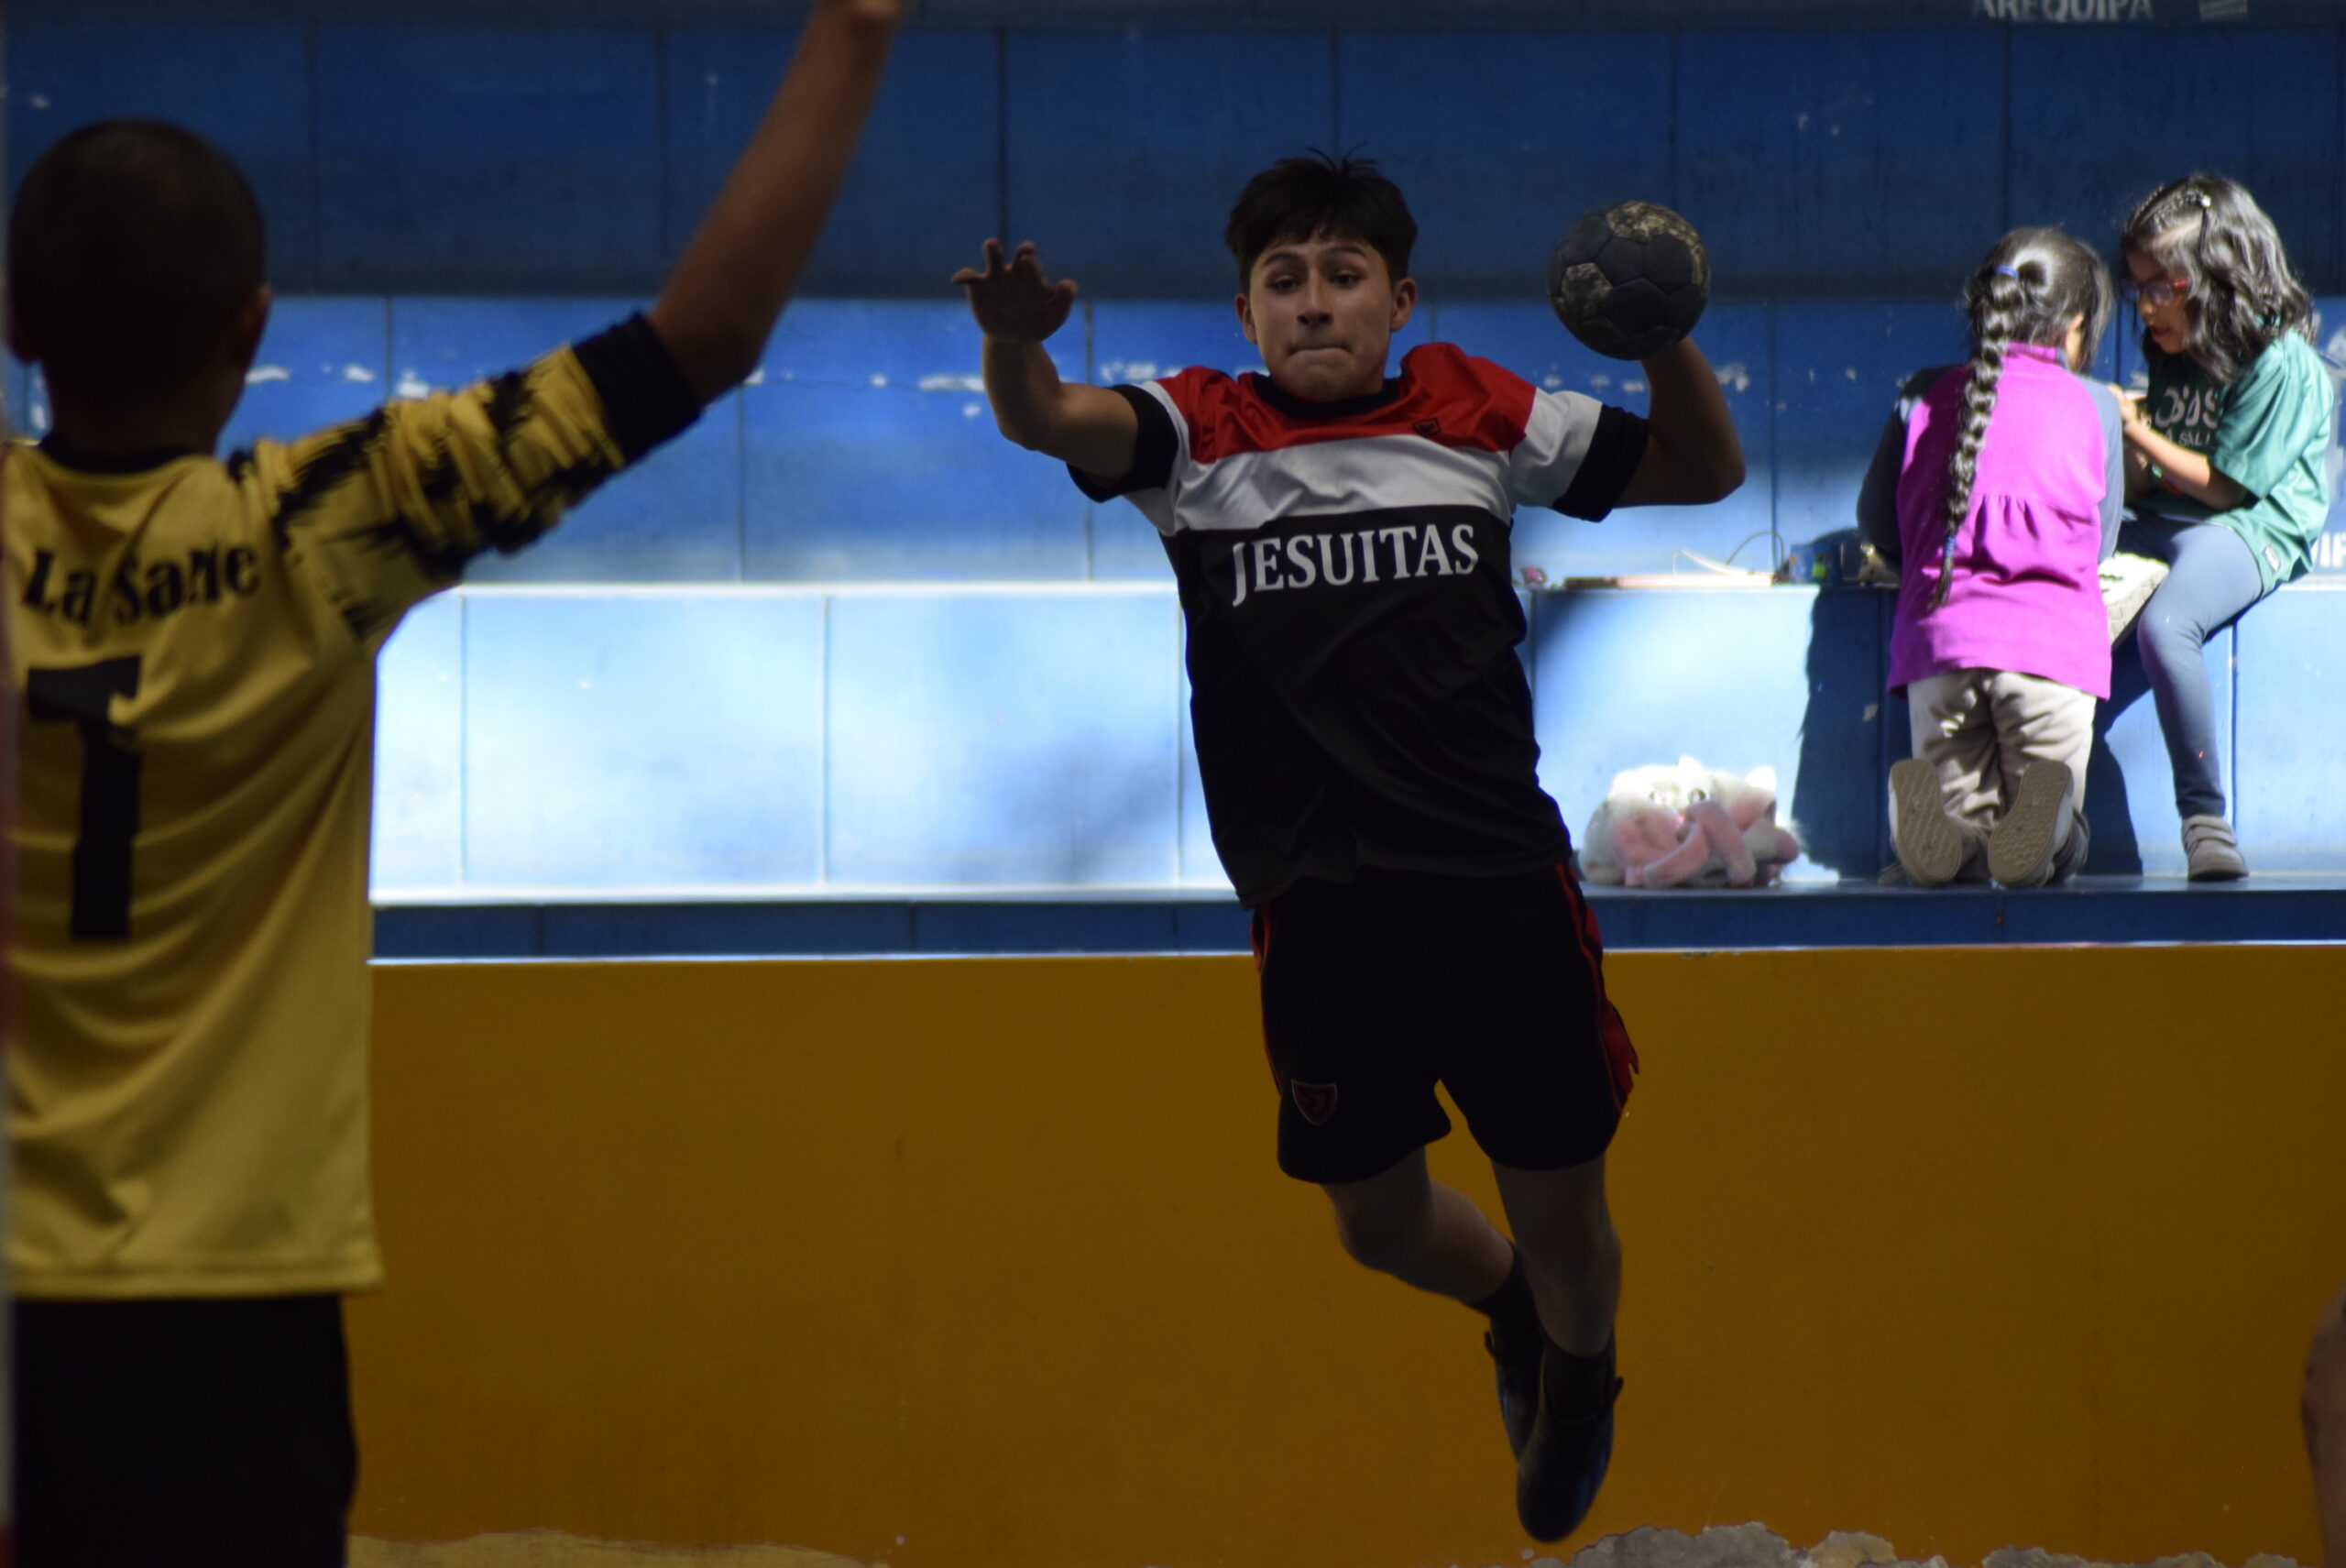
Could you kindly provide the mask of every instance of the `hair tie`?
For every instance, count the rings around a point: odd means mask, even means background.
[[[2011,278],[2018,281],[2021,276],[2013,266],[2007,264],[2000,264],[1992,269],[1995,274]]]

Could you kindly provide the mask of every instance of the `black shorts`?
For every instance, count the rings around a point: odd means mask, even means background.
[[[1445,1085],[1482,1150],[1497,1163],[1529,1170],[1562,1169],[1602,1155],[1613,1136],[1638,1058],[1603,983],[1601,943],[1584,895],[1565,866],[1514,877],[1468,878],[1369,871],[1348,885],[1307,879],[1255,910],[1254,927],[1266,1047],[1280,1095],[1278,1160],[1288,1176],[1321,1184],[1366,1179],[1451,1130],[1434,1087]]]
[[[16,1568],[116,1568],[143,1563],[192,1568],[343,1568],[356,1464],[339,1297],[16,1302],[14,1315]]]

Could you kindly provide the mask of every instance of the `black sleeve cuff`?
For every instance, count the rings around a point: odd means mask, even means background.
[[[619,324],[575,345],[573,351],[603,402],[607,432],[630,465],[696,422],[702,408],[672,356],[646,318],[640,312]]]
[[[1069,477],[1080,489],[1093,501],[1105,501],[1138,491],[1162,488],[1169,483],[1178,444],[1171,418],[1157,397],[1135,386],[1119,385],[1110,389],[1133,407],[1139,423],[1133,465],[1121,477],[1095,475],[1069,465]]]
[[[1554,510],[1593,522],[1603,519],[1614,509],[1642,460],[1648,444],[1648,420],[1610,405],[1603,405],[1582,463],[1564,494],[1554,504]]]

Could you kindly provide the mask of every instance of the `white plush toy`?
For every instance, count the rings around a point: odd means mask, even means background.
[[[1802,851],[1798,839],[1776,821],[1775,775],[1771,767],[1760,766],[1745,777],[1713,771],[1683,755],[1676,764],[1629,769],[1617,775],[1582,838],[1578,857],[1583,877],[1592,883],[1654,888],[1764,885]]]

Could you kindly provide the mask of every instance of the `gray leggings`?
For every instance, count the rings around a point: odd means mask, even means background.
[[[2135,626],[2140,652],[2173,767],[2178,816],[2223,816],[2226,805],[2221,784],[2220,754],[2203,646],[2208,636],[2237,618],[2264,595],[2256,562],[2242,537],[2220,523],[2180,523],[2163,519],[2129,517],[2121,532],[2120,549],[2165,561],[2170,572],[2145,605]]]

